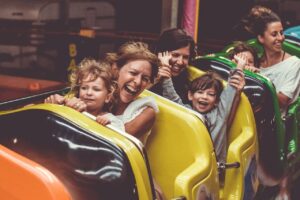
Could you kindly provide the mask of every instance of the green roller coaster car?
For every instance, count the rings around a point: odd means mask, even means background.
[[[259,147],[259,174],[265,178],[262,178],[262,183],[266,185],[272,186],[277,184],[287,171],[291,172],[293,175],[292,179],[297,179],[299,175],[299,166],[298,168],[300,155],[299,148],[299,136],[300,116],[299,114],[300,98],[289,107],[287,116],[283,119],[281,117],[280,111],[275,89],[272,83],[267,78],[249,71],[245,70],[246,85],[243,92],[247,95],[253,109],[257,127]],[[230,70],[236,66],[232,61],[227,58],[227,54],[233,47],[233,45],[228,45],[223,51],[212,56],[207,56],[196,58],[192,65],[204,71],[212,70],[217,72],[225,79],[227,79]],[[293,55],[300,56],[300,48],[295,45],[288,42],[284,42],[283,47],[285,51]],[[255,38],[246,42],[258,50],[259,55],[261,55],[263,50]]]

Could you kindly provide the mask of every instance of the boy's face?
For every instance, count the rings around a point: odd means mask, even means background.
[[[216,92],[214,88],[207,88],[209,89],[201,90],[197,90],[197,91],[193,93],[190,90],[188,93],[188,98],[192,103],[192,105],[193,109],[201,113],[206,113],[212,110],[217,103],[217,99]]]

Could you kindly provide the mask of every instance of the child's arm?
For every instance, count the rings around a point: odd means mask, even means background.
[[[228,83],[229,84],[233,87],[236,88],[236,93],[232,103],[232,107],[228,117],[227,124],[230,126],[235,116],[236,111],[240,101],[240,95],[242,91],[245,84],[244,74],[240,71],[239,72],[237,72],[241,74],[236,74],[231,77]],[[234,77],[236,78],[233,78]]]
[[[228,128],[230,124],[233,119],[235,112],[240,96],[240,92],[237,92],[243,88],[244,77],[239,75],[244,73],[240,70],[234,69],[230,75],[227,86],[224,89],[221,94],[220,99],[215,109],[210,112],[206,114],[207,121],[210,122],[210,129],[211,137],[213,141],[217,157],[219,162],[225,162],[226,158],[227,132]],[[238,89],[234,86],[238,86]]]
[[[164,79],[162,83],[163,92],[162,93],[163,97],[164,97],[172,101],[181,105],[186,106],[183,102],[182,100],[175,90],[173,84],[172,80],[170,78],[168,79]]]

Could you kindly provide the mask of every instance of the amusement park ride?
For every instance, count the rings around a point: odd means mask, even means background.
[[[151,176],[155,179],[161,187],[167,199],[185,200],[210,199],[253,199],[260,185],[272,187],[277,184],[287,171],[292,172],[292,181],[299,180],[300,164],[299,140],[300,128],[300,99],[289,107],[288,114],[283,121],[280,115],[279,106],[274,87],[270,81],[262,76],[246,71],[246,86],[228,134],[228,154],[226,163],[217,163],[211,138],[201,115],[148,91],[144,92],[141,96],[154,96],[159,106],[159,113],[146,146],[142,145],[140,141],[125,132],[119,132],[100,125],[88,117],[68,107],[42,103],[43,99],[51,94],[57,93],[66,94],[70,89],[66,87],[67,73],[84,57],[98,57],[101,52],[113,51],[112,41],[116,40],[120,43],[124,41],[137,39],[152,43],[158,35],[152,34],[134,35],[115,31],[114,10],[112,4],[104,1],[34,1],[30,4],[15,0],[4,1],[5,12],[0,13],[0,140],[0,199],[44,199],[48,200],[87,199],[135,199],[146,200],[155,199],[154,185]],[[217,71],[226,81],[231,69],[235,67],[234,63],[227,59],[226,54],[231,47],[230,45],[214,56],[197,57],[191,64],[188,69],[191,80],[209,70]],[[300,57],[299,39],[288,38],[284,46],[286,52]],[[67,18],[61,11],[64,6],[69,6],[68,19],[73,28],[64,31]],[[100,32],[74,28],[84,26],[102,27]],[[259,49],[256,39],[247,41]],[[19,10],[9,13],[12,6],[31,12]],[[270,177],[273,181],[262,181],[261,177]],[[221,179],[219,173],[225,174]]]

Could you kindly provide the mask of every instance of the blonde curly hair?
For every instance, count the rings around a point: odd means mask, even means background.
[[[111,100],[109,104],[104,106],[105,110],[110,111],[114,101],[115,94],[117,91],[117,85],[114,80],[113,77],[110,64],[108,62],[102,61],[99,62],[94,59],[90,58],[85,58],[79,63],[78,67],[74,68],[71,72],[69,79],[70,81],[71,91],[77,98],[79,95],[79,89],[82,82],[86,77],[90,76],[90,80],[88,81],[93,81],[97,79],[97,78],[101,78],[104,82],[109,94],[113,94],[111,96]]]

